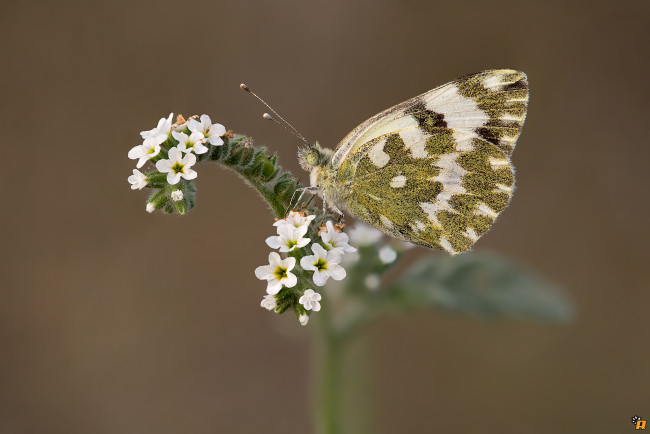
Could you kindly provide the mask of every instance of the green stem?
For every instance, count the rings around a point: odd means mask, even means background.
[[[341,434],[340,418],[341,412],[339,406],[342,401],[341,393],[342,349],[343,343],[333,330],[332,317],[326,306],[318,314],[318,331],[320,336],[315,353],[315,367],[314,371],[316,378],[316,433],[321,434]]]
[[[212,148],[211,153],[205,158],[214,161],[234,171],[259,193],[277,218],[284,218],[288,207],[291,196],[300,185],[290,173],[283,170],[277,163],[277,157],[266,155],[266,148],[250,145],[250,139],[243,136],[239,136],[234,139],[225,138],[223,146]]]
[[[346,333],[339,325],[341,319],[331,305],[323,306],[318,314],[311,317],[317,320],[318,339],[315,346],[314,359],[316,427],[316,434],[360,434],[372,432],[368,394],[369,378],[365,355],[367,350],[367,342],[358,334]],[[326,296],[321,302],[327,304]]]
[[[284,218],[286,214],[289,205],[282,202],[282,200],[272,191],[268,188],[258,179],[248,175],[239,170],[235,167],[232,168],[249,183],[263,198],[271,208],[276,218]]]

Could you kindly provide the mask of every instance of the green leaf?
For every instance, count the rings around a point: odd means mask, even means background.
[[[186,199],[184,199],[176,202],[172,202],[173,207],[175,211],[178,215],[182,215],[186,214],[187,210],[188,210],[187,203]]]
[[[275,173],[275,155],[274,158],[270,159],[264,163],[263,162],[260,178],[265,182],[271,180]]]
[[[276,307],[275,309],[276,313],[281,314],[285,312],[288,308],[297,304],[297,298],[295,293],[289,288],[284,287],[275,297],[276,299]]]
[[[234,147],[232,154],[226,159],[226,163],[230,165],[238,165],[243,155],[245,148],[241,147],[236,147],[235,149]]]
[[[148,179],[147,188],[164,188],[168,185],[166,180],[167,174],[156,171],[145,173]]]
[[[431,257],[425,258],[414,264],[392,285],[385,289],[383,303],[384,307],[406,310],[418,308],[433,307],[485,317],[511,317],[549,322],[567,322],[573,317],[573,307],[557,286],[539,275],[512,261],[493,254],[481,253],[467,253],[452,257]]]
[[[289,173],[285,173],[276,180],[274,188],[274,193],[277,195],[281,195],[290,190],[292,194],[295,187],[295,183],[293,179]]]

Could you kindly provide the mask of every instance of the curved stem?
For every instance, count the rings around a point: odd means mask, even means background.
[[[248,175],[236,167],[230,167],[248,182],[262,197],[268,204],[275,215],[276,218],[284,218],[289,204],[284,202],[258,178]]]

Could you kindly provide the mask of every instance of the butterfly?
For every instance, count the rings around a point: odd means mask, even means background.
[[[514,170],[510,158],[525,120],[528,100],[528,83],[525,73],[508,69],[485,71],[465,76],[394,106],[366,120],[349,133],[334,150],[321,147],[318,143],[299,149],[298,156],[301,167],[310,172],[310,186],[305,189],[319,194],[332,210],[342,214],[346,212],[378,229],[389,236],[426,247],[443,250],[453,255],[466,251],[485,233],[510,201],[514,187]]]

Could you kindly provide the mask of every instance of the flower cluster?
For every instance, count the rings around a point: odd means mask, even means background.
[[[173,113],[166,118],[161,118],[155,128],[140,133],[144,143],[132,148],[128,153],[128,158],[137,160],[136,167],[128,180],[133,190],[139,190],[145,187],[157,189],[149,198],[146,209],[149,213],[157,209],[184,214],[193,202],[195,188],[190,181],[197,177],[197,172],[191,168],[210,151],[210,146],[214,147],[223,146],[223,137],[228,134],[224,126],[217,123],[213,124],[208,115],[192,116],[186,121],[181,114],[176,117],[176,122],[172,123]],[[156,170],[144,174],[139,170],[148,162],[153,163]]]
[[[258,279],[267,281],[267,294],[261,302],[261,307],[281,313],[293,305],[301,324],[307,324],[310,312],[316,312],[320,310],[321,295],[308,286],[324,286],[329,278],[340,281],[346,277],[346,271],[341,265],[342,256],[346,253],[356,252],[356,249],[348,244],[348,235],[341,231],[341,227],[328,221],[319,228],[309,228],[315,215],[307,215],[305,211],[300,212],[292,211],[283,219],[277,220],[274,224],[277,234],[266,239],[266,245],[287,255],[284,259],[276,251],[269,254],[269,265],[257,267],[255,274]],[[312,238],[306,236],[311,233]]]
[[[371,291],[378,291],[382,286],[382,276],[388,271],[393,268],[402,254],[415,246],[413,244],[385,237],[384,234],[375,228],[361,222],[357,222],[349,231],[350,242],[358,248],[358,253],[354,255],[349,255],[344,262],[346,266],[354,270],[360,271],[362,275],[356,282]]]

